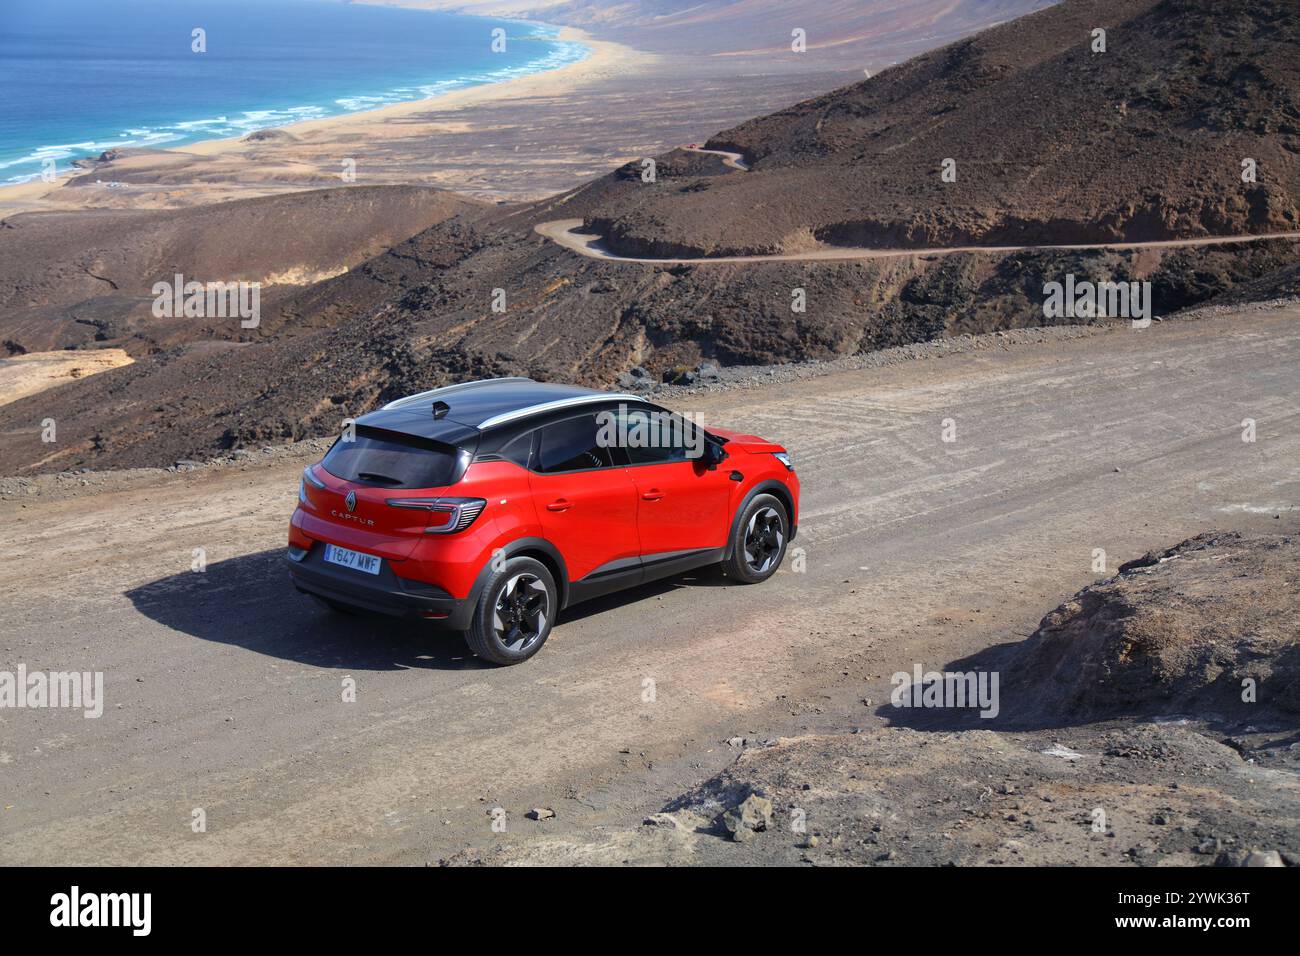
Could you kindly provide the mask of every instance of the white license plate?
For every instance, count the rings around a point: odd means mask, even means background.
[[[377,576],[380,571],[382,559],[378,557],[364,554],[330,544],[326,544],[324,554],[324,561]]]

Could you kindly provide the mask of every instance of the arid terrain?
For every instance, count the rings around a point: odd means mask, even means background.
[[[536,199],[562,191],[631,159],[653,154],[825,91],[977,31],[1048,5],[1053,0],[920,0],[903,5],[891,0],[838,0],[810,5],[788,0],[745,0],[739,3],[624,3],[590,0],[551,5],[510,0],[410,0],[402,5],[528,18],[566,27],[565,38],[583,41],[593,52],[587,60],[559,69],[384,108],[261,131],[237,140],[206,142],[169,150],[125,150],[67,172],[56,187],[40,182],[0,190],[0,215],[53,209],[174,207],[338,185],[344,159],[355,159],[357,185],[428,184],[494,200]],[[791,50],[795,27],[808,34],[804,53]]]
[[[918,247],[978,243],[990,245],[1144,240],[1296,230],[1300,225],[1300,114],[1298,106],[1300,10],[1285,0],[1241,6],[1203,0],[1083,0],[1053,7],[915,58],[875,77],[713,135],[707,145],[742,152],[750,166],[750,175],[712,180],[704,190],[626,190],[618,207],[587,218],[617,251],[710,255],[797,251],[811,244]],[[1104,53],[1088,41],[1094,29],[1104,30]],[[1254,164],[1255,179],[1242,178],[1246,160]]]
[[[528,17],[583,31],[594,52],[585,64],[436,99],[180,149],[92,157],[61,182],[0,191],[0,398],[0,668],[103,671],[105,714],[6,709],[0,721],[0,864],[285,864],[1300,865],[1300,407],[1300,13],[1287,0],[987,0],[733,0],[403,0],[410,5]],[[796,548],[769,583],[747,588],[705,571],[582,604],[563,613],[541,654],[517,668],[487,667],[459,639],[407,621],[329,616],[289,584],[282,551],[301,473],[347,420],[398,396],[465,379],[518,374],[629,390],[790,447],[804,489]],[[257,318],[158,316],[153,287],[174,278],[261,284]],[[894,706],[897,675],[921,671],[997,675],[996,710]],[[1141,287],[1148,314],[1060,315],[1045,309],[1048,285],[1070,281]],[[341,159],[357,158],[357,182],[338,180]]]
[[[742,153],[745,162],[679,147],[657,157],[653,183],[637,161],[559,195],[528,203],[455,207],[456,198],[433,193],[430,227],[340,275],[313,284],[272,286],[257,327],[149,318],[147,292],[160,264],[155,257],[131,260],[107,301],[86,300],[85,256],[63,265],[32,263],[23,281],[59,309],[19,299],[0,327],[12,351],[41,351],[85,344],[127,349],[136,363],[0,407],[0,472],[15,474],[88,467],[133,467],[333,433],[343,420],[394,396],[469,377],[514,373],[607,386],[638,365],[655,377],[708,360],[726,366],[829,359],[944,336],[1061,323],[1043,312],[1045,284],[1071,276],[1090,281],[1148,281],[1156,317],[1244,288],[1265,299],[1292,282],[1300,255],[1295,210],[1300,24],[1293,8],[1266,3],[1237,11],[1199,0],[1072,0],[919,57],[866,80],[714,136],[709,145]],[[635,257],[704,257],[735,251],[793,256],[764,262],[624,262],[585,258],[536,229],[579,219],[607,250]],[[939,181],[938,144],[976,162],[954,184]],[[883,232],[841,229],[822,214],[832,206],[851,211],[853,222],[894,222]],[[1110,23],[1107,53],[1091,53],[1086,23]],[[984,163],[988,150],[1013,147],[1035,163]],[[949,226],[894,229],[903,208]],[[12,217],[0,240],[17,251],[24,217]],[[991,248],[947,254],[912,247],[921,243]],[[1256,157],[1258,181],[1242,182],[1242,153]],[[42,443],[40,421],[58,422],[58,444]],[[1136,242],[1126,248],[1054,248],[1084,242]],[[1111,116],[1101,142],[1083,116]],[[860,258],[835,258],[848,246],[867,246]],[[1044,126],[1048,114],[1073,118],[1061,128]],[[313,192],[279,202],[318,202]]]
[[[987,26],[1010,20],[1049,3],[1017,0],[982,0],[978,3],[926,0],[900,4],[892,0],[827,0],[813,4],[793,0],[729,0],[719,3],[701,3],[696,0],[649,0],[637,3],[610,3],[599,0],[399,0],[402,6],[470,13],[496,13],[597,31],[603,36],[660,54],[679,54],[689,59],[710,58],[726,63],[761,57],[775,59],[782,70],[803,70],[790,47],[792,29],[799,28],[806,34],[806,48],[820,58],[858,70],[864,65],[894,63]]]
[[[10,596],[0,635],[6,661],[106,671],[104,717],[21,710],[0,721],[5,863],[354,862],[814,862],[1205,864],[1273,851],[1293,861],[1300,848],[1295,762],[1296,535],[1300,528],[1296,392],[1300,370],[1300,307],[1291,304],[1113,330],[1064,328],[951,340],[941,351],[909,347],[782,379],[778,370],[672,400],[710,421],[781,437],[791,448],[803,481],[802,573],[790,562],[763,587],[730,586],[706,573],[599,600],[564,615],[542,654],[520,668],[483,668],[456,637],[371,618],[339,623],[292,590],[282,566],[285,529],[302,465],[320,453],[320,443],[289,446],[201,467],[4,479],[1,585]],[[997,668],[1004,678],[998,719],[890,707],[891,674],[924,670]],[[749,787],[775,802],[774,827],[737,843],[717,818]],[[1063,659],[1053,647],[1071,628],[1095,626],[1095,641]],[[1112,669],[1120,702],[1082,681],[1081,664]],[[1233,695],[1243,676],[1258,680],[1257,704]],[[1156,563],[1115,576],[1120,565],[1154,551]],[[806,833],[791,832],[791,804],[806,811]],[[1162,564],[1160,551],[1213,530]],[[1106,624],[1133,611],[1153,627]],[[941,441],[943,418],[956,418],[957,442]],[[1242,442],[1241,420],[1257,419],[1256,442]],[[357,681],[357,703],[342,703],[342,680]],[[206,810],[207,833],[191,832],[193,809]],[[495,807],[506,811],[506,833],[490,829]],[[191,571],[199,547],[207,570]]]
[[[152,314],[154,281],[172,282],[176,273],[191,279],[221,276],[224,282],[261,282],[268,301],[323,279],[339,275],[437,223],[484,205],[454,194],[423,187],[360,187],[333,189],[208,205],[192,210],[92,210],[15,216],[4,220],[0,240],[7,253],[0,260],[0,296],[8,354],[92,347],[111,342],[141,357],[159,351],[165,344],[227,337],[240,332],[238,323],[156,320]]]

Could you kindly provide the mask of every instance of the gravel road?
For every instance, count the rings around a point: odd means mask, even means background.
[[[1083,336],[1053,336],[783,382],[681,396],[676,404],[714,422],[782,440],[790,446],[805,489],[799,538],[807,570],[787,566],[763,587],[732,586],[712,575],[663,582],[568,611],[538,658],[509,670],[481,666],[455,638],[384,620],[337,621],[291,590],[280,556],[306,449],[219,468],[2,484],[0,669],[103,671],[106,701],[100,719],[59,709],[0,710],[0,864],[431,862],[474,849],[628,825],[735,759],[730,737],[888,725],[858,699],[886,700],[892,672],[937,666],[1032,632],[1043,613],[1095,578],[1093,548],[1105,548],[1108,574],[1121,562],[1212,527],[1281,530],[1300,525],[1300,305]],[[1244,418],[1256,420],[1257,441],[1242,442]],[[554,809],[555,819],[527,820],[530,808]],[[505,833],[491,829],[496,807],[504,809]],[[343,702],[346,681],[355,681],[356,702]],[[195,810],[202,810],[207,832],[194,832]],[[201,548],[206,570],[191,570]],[[943,441],[946,418],[957,440]]]
[[[1245,235],[1131,242],[996,246],[952,246],[925,248],[887,248],[827,247],[805,252],[783,254],[692,257],[641,257],[620,255],[604,247],[601,235],[578,231],[585,225],[582,218],[571,218],[540,223],[533,228],[536,233],[570,250],[590,258],[630,263],[672,265],[696,265],[775,262],[884,259],[914,257],[932,257],[966,253],[1001,254],[1036,251],[1072,251],[1194,248],[1204,246],[1230,245],[1275,239],[1294,241],[1300,238],[1300,233],[1280,232]]]

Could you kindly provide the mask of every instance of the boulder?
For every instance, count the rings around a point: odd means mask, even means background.
[[[722,816],[723,824],[735,842],[745,842],[752,838],[755,833],[767,831],[772,825],[773,806],[771,800],[756,792],[752,792]]]

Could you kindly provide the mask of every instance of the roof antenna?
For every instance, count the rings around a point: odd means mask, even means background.
[[[438,419],[445,417],[450,410],[450,406],[445,402],[439,400],[432,403],[433,418]]]

